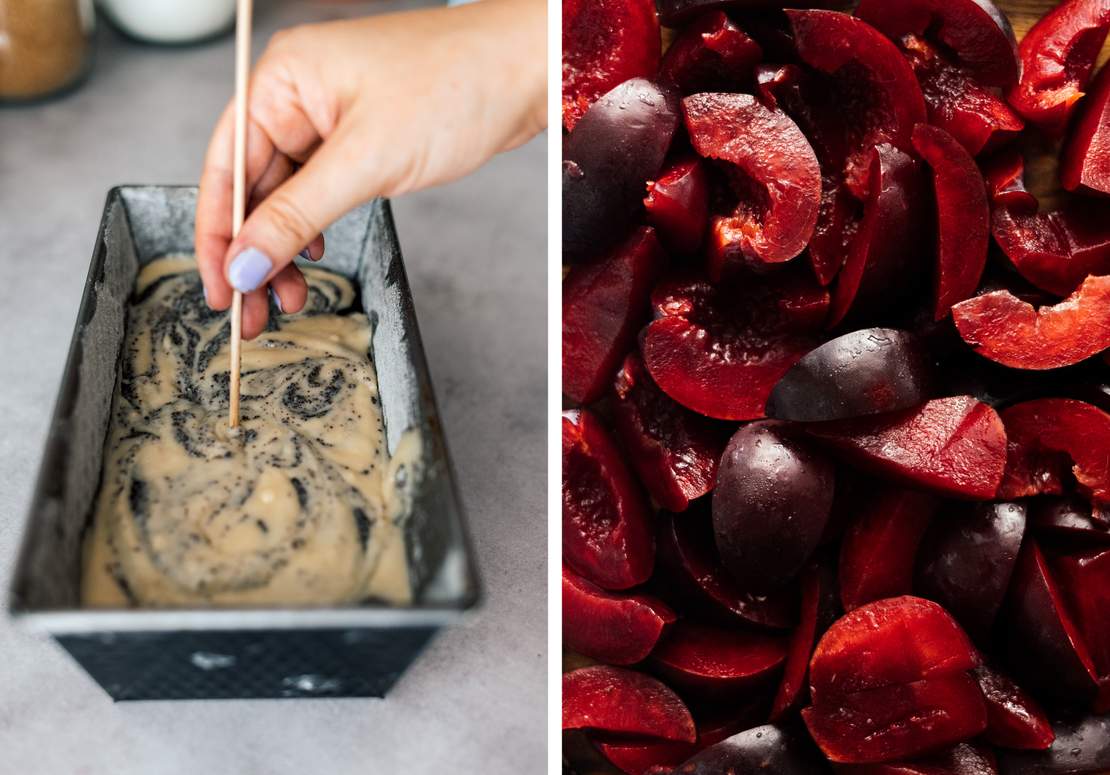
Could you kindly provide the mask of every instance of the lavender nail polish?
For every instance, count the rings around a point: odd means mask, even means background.
[[[229,266],[228,273],[228,278],[232,286],[241,292],[246,293],[257,289],[271,272],[273,267],[271,259],[261,251],[251,246],[238,254]]]
[[[206,305],[210,306],[209,295],[207,287],[202,284],[202,292],[204,300]]]
[[[275,306],[277,307],[278,311],[284,314],[284,312],[280,298],[271,287],[269,290],[269,294]]]
[[[313,260],[310,253],[308,248],[306,248],[299,252],[299,256],[309,261]]]

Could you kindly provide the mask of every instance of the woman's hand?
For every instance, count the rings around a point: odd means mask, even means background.
[[[306,300],[306,284],[292,260],[300,252],[317,261],[323,256],[322,230],[349,210],[379,195],[392,196],[450,181],[471,172],[494,155],[524,143],[546,125],[546,36],[544,0],[484,0],[468,5],[293,28],[274,35],[250,79],[246,169],[249,213],[237,238],[231,236],[233,119],[231,104],[224,112],[210,142],[200,183],[196,220],[196,255],[209,306],[220,311],[230,306],[234,287],[244,292],[243,337],[252,338],[265,328],[268,313],[267,286],[271,287],[283,312],[299,312]]]

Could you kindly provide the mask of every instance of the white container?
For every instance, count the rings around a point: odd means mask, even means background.
[[[236,5],[236,0],[99,0],[100,7],[115,24],[128,34],[136,38],[155,43],[179,44],[193,42],[214,36],[230,29],[234,21]]]

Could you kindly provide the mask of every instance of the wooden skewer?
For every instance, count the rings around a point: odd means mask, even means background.
[[[245,217],[245,179],[248,84],[252,19],[252,0],[238,0],[237,6],[235,65],[234,147],[233,168],[233,207],[232,230],[233,238],[238,235]],[[242,317],[242,293],[235,289],[231,310],[229,404],[230,411],[229,424],[231,428],[238,428],[240,421],[240,392]]]

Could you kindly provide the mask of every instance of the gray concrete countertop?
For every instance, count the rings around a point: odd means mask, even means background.
[[[497,159],[465,181],[395,201],[395,213],[429,359],[486,588],[486,605],[470,623],[441,633],[385,700],[318,700],[113,703],[57,645],[14,628],[0,611],[0,774],[5,775],[193,774],[222,775],[429,773],[532,775],[545,767],[546,644],[545,541],[545,150],[542,138]],[[195,183],[211,126],[231,92],[232,45],[229,39],[184,49],[157,48],[129,42],[101,24],[93,76],[78,92],[38,107],[0,110],[0,561],[0,578],[6,591],[106,191],[117,183]],[[255,51],[275,29],[301,22],[393,10],[402,4],[259,0]]]

